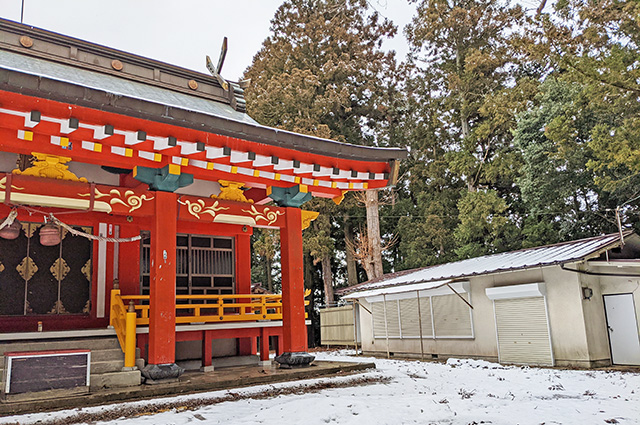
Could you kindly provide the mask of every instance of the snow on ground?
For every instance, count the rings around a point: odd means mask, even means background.
[[[476,360],[451,359],[445,363],[348,357],[349,351],[314,353],[318,360],[353,361],[375,361],[377,369],[356,376],[380,378],[383,383],[340,388],[332,388],[300,394],[279,395],[273,398],[263,398],[265,393],[277,388],[295,387],[303,384],[347,382],[355,376],[328,378],[252,387],[229,391],[221,391],[147,401],[56,412],[0,418],[1,423],[40,424],[71,417],[79,413],[97,413],[124,406],[147,406],[151,403],[184,402],[205,398],[221,398],[232,394],[238,400],[221,402],[192,410],[172,409],[162,413],[122,418],[108,422],[90,422],[101,424],[145,425],[182,424],[297,424],[311,425],[340,424],[488,424],[636,424],[640,423],[640,373],[550,369],[527,367],[507,366]]]

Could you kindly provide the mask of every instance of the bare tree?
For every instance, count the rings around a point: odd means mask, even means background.
[[[345,240],[348,249],[357,261],[361,263],[367,274],[369,280],[383,276],[382,257],[382,252],[395,245],[396,239],[394,238],[383,245],[380,233],[379,220],[379,206],[378,191],[374,190],[369,190],[364,192],[356,193],[356,200],[365,206],[367,218],[367,224],[366,229],[361,227],[358,235],[353,238]]]

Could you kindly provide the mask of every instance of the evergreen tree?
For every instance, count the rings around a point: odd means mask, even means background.
[[[247,108],[250,115],[262,124],[302,133],[356,144],[383,145],[388,144],[388,138],[380,136],[392,127],[389,109],[392,85],[390,81],[396,73],[394,53],[381,51],[381,44],[385,39],[394,35],[396,30],[392,23],[370,10],[366,0],[287,0],[278,9],[272,21],[271,32],[243,77],[251,80],[251,85],[246,91]],[[322,270],[327,302],[334,301],[330,293],[333,283],[332,261],[335,255],[334,243],[331,237],[336,216],[334,204],[329,200],[317,199],[304,207],[319,211],[323,217],[304,233],[305,243]]]
[[[515,145],[522,150],[525,164],[522,175],[518,180],[527,212],[523,232],[526,236],[525,246],[532,246],[592,236],[611,229],[611,223],[604,219],[610,197],[595,184],[593,171],[587,167],[588,162],[593,160],[594,154],[589,145],[590,135],[598,118],[592,108],[581,84],[565,82],[549,76],[543,84],[534,106],[520,117],[515,134]]]
[[[555,3],[553,15],[543,13],[539,18],[538,42],[529,46],[531,52],[549,64],[549,71],[558,79],[579,84],[582,88],[580,95],[585,109],[575,109],[568,123],[588,120],[587,133],[580,135],[590,153],[587,167],[595,172],[595,181],[601,197],[606,195],[609,206],[620,206],[628,215],[628,223],[638,225],[638,205],[637,198],[640,194],[640,104],[637,100],[640,93],[640,68],[637,64],[640,53],[640,3],[633,1],[607,0],[560,0]],[[557,139],[567,140],[575,137],[565,128],[558,126],[554,129]]]
[[[519,48],[523,41],[520,31],[525,22],[523,9],[495,0],[423,0],[417,2],[417,13],[406,30],[411,49],[409,64],[408,100],[411,110],[409,115],[411,157],[406,165],[407,190],[399,192],[410,197],[411,203],[400,202],[411,216],[399,219],[399,227],[403,229],[399,249],[407,249],[402,260],[406,266],[426,265],[448,261],[458,258],[519,248],[518,218],[522,211],[519,191],[514,182],[519,174],[522,161],[520,152],[514,148],[512,141],[517,113],[523,109],[536,90],[537,76],[521,72],[525,64]],[[421,232],[407,232],[416,228]]]

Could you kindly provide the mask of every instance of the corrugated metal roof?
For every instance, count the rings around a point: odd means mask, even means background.
[[[383,294],[387,295],[401,293],[409,291],[415,292],[416,291],[421,291],[435,289],[454,282],[450,279],[446,279],[448,280],[434,281],[422,283],[418,283],[407,285],[397,285],[389,287],[368,289],[369,290],[360,291],[349,294],[342,298],[346,300],[356,298],[365,298]]]
[[[103,91],[114,95],[133,98],[186,110],[205,114],[249,124],[257,125],[257,122],[244,113],[237,111],[229,105],[213,100],[198,97],[142,83],[97,72],[91,71],[8,51],[0,50],[0,68],[24,73]]]
[[[480,257],[389,275],[342,290],[341,293],[355,293],[394,286],[407,285],[468,277],[507,271],[554,265],[586,260],[600,254],[603,250],[615,247],[620,244],[620,233],[606,235],[552,245],[538,247]],[[633,232],[625,232],[624,237],[630,236]]]

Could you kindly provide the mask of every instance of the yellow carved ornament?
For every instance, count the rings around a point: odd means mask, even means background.
[[[309,227],[311,222],[315,220],[319,216],[319,212],[302,210],[301,212],[302,224],[302,228],[303,230]]]
[[[333,202],[337,205],[340,205],[344,199],[345,195],[348,192],[346,191],[342,191],[341,194],[333,198],[332,197]]]
[[[250,214],[254,219],[256,223],[260,223],[260,220],[263,220],[267,222],[266,224],[269,225],[273,224],[277,220],[279,216],[284,215],[283,211],[271,211],[268,207],[263,209],[262,212],[258,211],[255,206],[252,205],[250,210],[242,210],[242,211]]]
[[[244,186],[244,183],[234,182],[223,180],[219,180],[218,182],[220,186],[220,193],[217,195],[211,195],[211,198],[225,200],[241,202],[246,203],[253,203],[254,201],[246,198],[241,188]]]
[[[87,182],[87,178],[79,178],[73,173],[68,170],[68,165],[64,165],[72,160],[70,157],[64,157],[38,153],[31,153],[36,158],[32,166],[23,171],[17,169],[13,170],[13,174],[19,174],[23,175],[54,179],[73,181]]]

